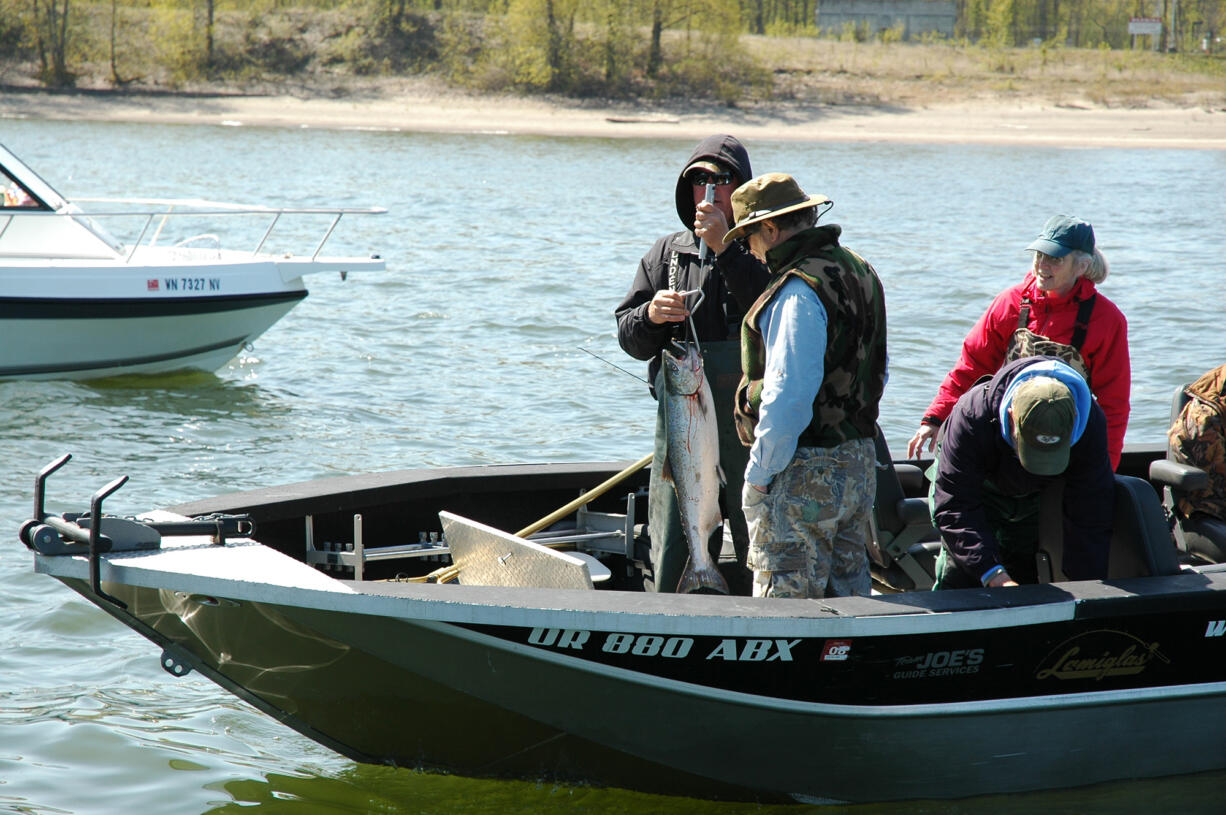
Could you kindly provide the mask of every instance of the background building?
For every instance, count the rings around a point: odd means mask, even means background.
[[[948,38],[954,37],[957,12],[955,0],[818,0],[815,15],[817,28],[824,34],[839,34],[847,23],[852,23],[859,30],[871,37],[901,25],[903,29],[903,39],[912,39],[926,33],[936,33]]]

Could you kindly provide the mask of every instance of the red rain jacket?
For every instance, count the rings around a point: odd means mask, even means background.
[[[1091,389],[1107,419],[1108,450],[1113,468],[1118,468],[1130,409],[1131,372],[1127,336],[1127,321],[1119,308],[1096,289],[1091,281],[1081,277],[1065,297],[1055,297],[1038,290],[1032,271],[1021,283],[1000,293],[964,339],[958,363],[947,375],[923,419],[925,423],[940,424],[948,417],[959,397],[983,376],[994,375],[1004,363],[1009,341],[1016,329],[1022,298],[1029,297],[1032,302],[1028,329],[1058,343],[1070,344],[1080,303],[1097,293],[1085,340],[1080,351],[1089,372]]]

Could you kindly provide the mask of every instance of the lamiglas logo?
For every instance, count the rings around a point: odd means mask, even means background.
[[[933,651],[918,655],[895,658],[895,669],[892,679],[912,679],[945,677],[978,673],[984,660],[984,648]]]
[[[1079,680],[1101,680],[1105,678],[1135,675],[1144,672],[1155,660],[1170,664],[1170,660],[1160,652],[1158,642],[1147,642],[1127,633],[1113,630],[1097,630],[1084,633],[1060,643],[1042,660],[1036,673],[1036,679]]]

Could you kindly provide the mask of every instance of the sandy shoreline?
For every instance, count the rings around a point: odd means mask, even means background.
[[[1226,149],[1226,109],[1155,107],[1143,109],[1106,108],[1085,104],[1059,106],[1041,102],[965,101],[921,108],[859,107],[783,103],[726,108],[712,105],[647,109],[628,105],[594,106],[572,102],[522,98],[473,96],[411,86],[365,89],[346,96],[315,94],[223,95],[115,93],[50,93],[21,89],[0,89],[0,119],[110,120],[114,121],[354,129],[382,129],[425,132],[466,132],[601,137],[698,139],[712,132],[731,132],[746,140],[855,141],[1045,145],[1073,147],[1124,147]]]

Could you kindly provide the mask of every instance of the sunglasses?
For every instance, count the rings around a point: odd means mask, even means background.
[[[712,173],[700,170],[692,173],[689,177],[693,186],[697,187],[712,184],[719,186],[727,185],[732,183],[733,177],[731,173]]]

